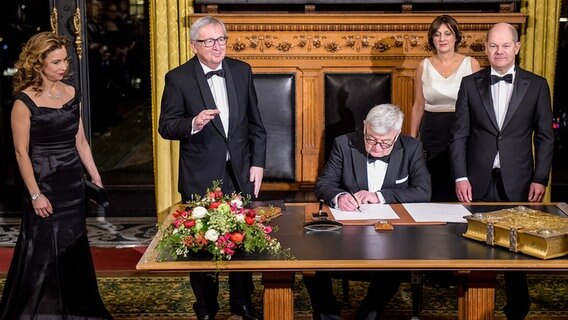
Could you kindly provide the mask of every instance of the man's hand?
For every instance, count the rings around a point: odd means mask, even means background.
[[[472,188],[470,182],[467,180],[464,180],[456,182],[455,187],[456,194],[458,199],[458,201],[462,202],[469,203],[472,201]]]
[[[535,182],[534,182],[530,184],[530,185],[528,197],[529,202],[542,202],[543,199],[545,194],[546,186]]]
[[[207,124],[217,116],[220,112],[218,109],[205,109],[200,112],[197,116],[193,118],[192,123],[192,129],[196,132],[201,131],[206,124]]]
[[[358,201],[354,198],[354,196],[349,193],[345,193],[338,196],[337,201],[337,206],[340,210],[345,211],[356,211],[359,206],[359,205]]]
[[[375,204],[380,203],[380,201],[376,192],[372,192],[365,190],[360,190],[354,194],[356,198],[360,204]]]
[[[257,198],[261,187],[263,176],[263,168],[261,167],[251,166],[249,176],[249,181],[254,183],[254,196]]]

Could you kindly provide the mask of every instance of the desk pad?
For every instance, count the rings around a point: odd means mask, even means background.
[[[438,225],[447,224],[444,222],[416,222],[412,217],[406,210],[402,204],[390,204],[391,208],[396,212],[400,219],[387,219],[393,226],[400,225]],[[312,213],[318,212],[319,208],[319,203],[311,203],[305,205],[305,222],[313,221],[312,217]],[[345,225],[361,225],[365,226],[372,225],[378,222],[380,219],[374,219],[372,220],[342,220],[341,222]],[[335,220],[335,219],[328,206],[324,206],[323,211],[327,213],[329,220]]]

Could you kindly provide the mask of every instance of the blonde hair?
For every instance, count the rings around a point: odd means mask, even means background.
[[[30,87],[39,94],[43,91],[43,82],[41,74],[45,59],[49,53],[57,49],[68,47],[68,40],[63,36],[59,36],[51,32],[41,32],[31,37],[23,47],[18,60],[15,64],[17,71],[14,76],[13,81],[13,94]]]

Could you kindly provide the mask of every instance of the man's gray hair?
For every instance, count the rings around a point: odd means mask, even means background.
[[[206,16],[196,20],[191,26],[189,33],[190,33],[190,41],[203,40],[205,39],[198,39],[198,33],[200,29],[208,25],[214,24],[218,25],[222,28],[223,34],[226,38],[227,36],[227,31],[225,26],[223,22],[219,19],[215,17],[210,16]]]
[[[398,132],[401,130],[404,118],[404,114],[399,107],[392,104],[381,104],[372,108],[367,115],[365,121],[370,125],[370,129],[377,134],[382,135],[388,134],[392,129]]]

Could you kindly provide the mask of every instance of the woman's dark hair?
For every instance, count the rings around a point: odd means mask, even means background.
[[[434,36],[442,25],[446,25],[452,32],[455,36],[456,40],[455,39],[454,51],[458,51],[458,46],[462,39],[462,34],[459,29],[457,22],[454,18],[448,15],[440,15],[434,19],[430,26],[428,33],[428,43],[432,50],[436,53],[436,49],[433,40]]]

